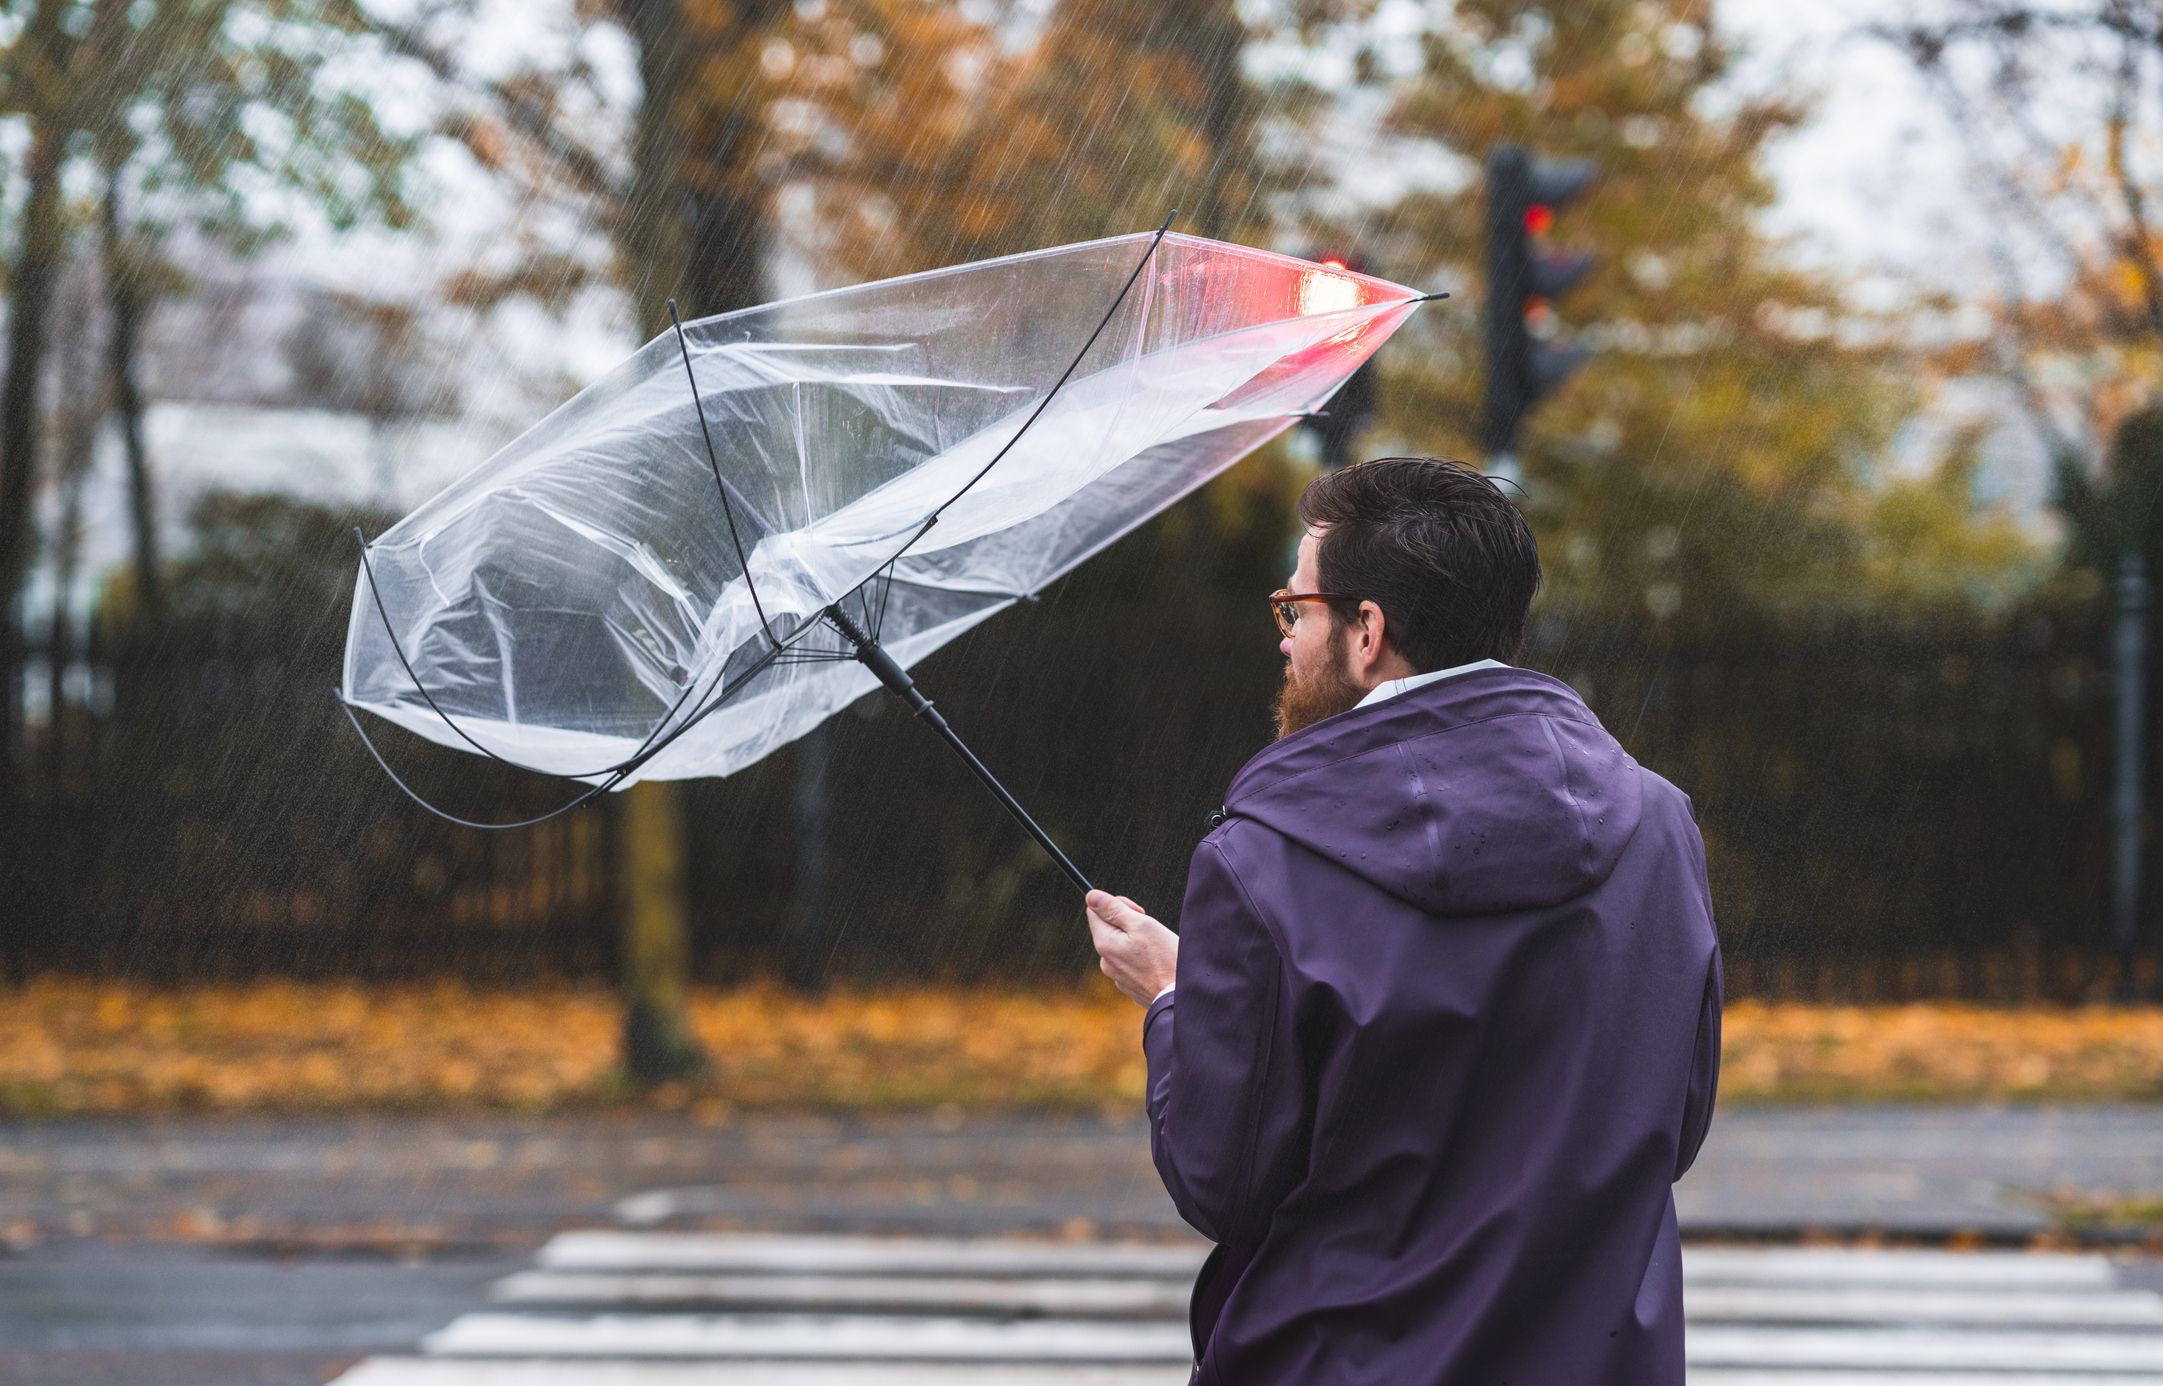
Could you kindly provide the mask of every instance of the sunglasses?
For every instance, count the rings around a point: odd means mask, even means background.
[[[1323,603],[1335,601],[1350,601],[1355,599],[1341,594],[1321,593],[1295,593],[1285,588],[1270,594],[1269,601],[1278,626],[1283,636],[1291,638],[1300,615],[1299,606],[1303,603]]]

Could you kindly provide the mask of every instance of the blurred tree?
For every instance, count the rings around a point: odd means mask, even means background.
[[[1395,82],[1379,54],[1365,68],[1395,90],[1388,132],[1477,161],[1495,144],[1514,141],[1548,157],[1586,157],[1600,170],[1585,200],[1570,211],[1565,249],[1593,249],[1600,260],[1565,312],[1588,325],[1577,337],[1595,350],[1591,364],[1546,406],[1524,443],[1534,509],[1550,551],[1553,600],[1667,621],[1711,618],[1742,603],[1764,606],[1858,602],[1878,596],[1861,564],[1871,474],[1914,396],[1900,381],[1889,327],[1856,311],[1828,278],[1795,268],[1756,223],[1775,195],[1763,164],[1767,144],[1806,115],[1787,96],[1744,96],[1729,85],[1733,56],[1705,0],[1594,0],[1571,4],[1467,0],[1427,27],[1415,75]],[[1456,303],[1421,317],[1385,359],[1386,432],[1412,447],[1474,456],[1479,383],[1477,305]],[[1481,233],[1482,189],[1475,178],[1456,187],[1421,185],[1375,217],[1365,236],[1381,268],[1404,282],[1453,288],[1468,284]]]
[[[2084,467],[2067,466],[2062,473],[2061,501],[2070,525],[2066,562],[2098,574],[2109,575],[2127,552],[2141,554],[2149,574],[2163,573],[2163,403],[2151,403],[2119,420],[2101,479],[2093,478]]]
[[[122,205],[124,186],[122,167],[107,157],[100,209],[101,250],[110,328],[108,352],[114,411],[118,415],[128,479],[136,600],[144,616],[154,622],[163,614],[163,596],[157,509],[144,431],[145,403],[138,372],[138,352],[145,316],[155,294],[157,263],[145,237],[125,227]]]
[[[98,366],[97,302],[101,292],[100,265],[93,257],[78,253],[66,267],[56,293],[59,315],[52,334],[53,374],[46,457],[58,494],[58,513],[52,531],[52,602],[47,622],[46,781],[56,786],[68,782],[68,679],[75,656],[75,599],[84,527],[84,497],[94,460],[96,435],[108,408],[105,380]]]
[[[705,316],[761,302],[769,237],[769,208],[754,161],[766,124],[757,55],[772,25],[790,10],[784,0],[614,0],[613,14],[637,45],[642,94],[632,145],[632,171],[617,228],[622,277],[633,298],[643,335],[651,338],[668,328],[667,300],[680,295],[687,316]],[[685,830],[680,788],[658,779],[635,785],[623,793],[620,867],[624,890],[625,1071],[641,1082],[658,1082],[699,1072],[709,1063],[689,1027],[684,991],[690,960],[690,912],[683,865]]]
[[[356,524],[373,533],[389,526],[398,517],[376,509],[324,505],[280,494],[212,490],[196,498],[186,514],[191,540],[186,555],[169,568],[169,598],[175,617],[203,623],[250,624],[280,631],[296,645],[328,653],[334,661],[345,636],[354,576],[351,533]]]
[[[334,292],[313,297],[307,313],[292,325],[284,352],[298,400],[306,404],[356,414],[368,422],[377,500],[387,504],[395,497],[395,466],[390,430],[401,421],[455,412],[458,403],[453,374],[428,338],[426,313],[412,304]]]
[[[2046,5],[2017,0],[1950,0],[1924,14],[1875,26],[1872,31],[1907,56],[1941,106],[1960,141],[1970,183],[1988,213],[1974,229],[1995,281],[1987,338],[1959,343],[1946,354],[1950,367],[2010,380],[2054,456],[2061,503],[2075,531],[2066,559],[2097,582],[2127,546],[2144,548],[2153,566],[2162,536],[2127,532],[2105,498],[2136,496],[2153,483],[2139,474],[2096,476],[2149,455],[2152,427],[2141,419],[2163,388],[2163,176],[2155,160],[2163,119],[2152,95],[2163,82],[2163,11],[2121,0],[2083,0]]]
[[[411,22],[379,25],[395,50],[421,61],[464,100],[445,125],[481,163],[542,192],[565,192],[582,202],[613,245],[613,276],[630,297],[641,335],[650,339],[669,328],[668,300],[680,298],[686,318],[724,312],[762,302],[771,235],[771,190],[760,158],[770,131],[771,92],[761,61],[767,45],[795,9],[783,0],[612,0],[580,9],[580,24],[612,26],[632,41],[641,90],[627,139],[627,168],[580,122],[566,92],[591,88],[593,74],[581,61],[495,80],[472,78],[456,53],[462,5],[437,6]],[[636,1082],[657,1083],[693,1074],[708,1066],[683,1009],[691,935],[683,865],[684,814],[676,785],[648,780],[620,794],[624,1072]],[[478,307],[523,294],[554,302],[595,277],[590,268],[546,244],[502,267],[458,276],[449,286],[455,298]]]
[[[1250,31],[1233,0],[1069,0],[1050,11],[1034,41],[1015,48],[996,27],[973,22],[959,9],[901,0],[826,5],[771,62],[815,115],[783,130],[784,164],[813,190],[821,259],[855,277],[876,277],[1151,227],[1177,207],[1180,227],[1216,237],[1252,237],[1262,229],[1274,169],[1257,138],[1266,97],[1241,71]]]
[[[782,194],[795,187],[812,193],[810,255],[821,269],[861,277],[1146,226],[1201,184],[1207,229],[1231,232],[1252,202],[1250,100],[1237,70],[1242,29],[1230,0],[1186,0],[1169,6],[1084,0],[1062,7],[1023,58],[1009,58],[998,27],[957,7],[913,0],[723,3],[719,0],[614,0],[580,10],[582,24],[612,27],[632,39],[642,97],[614,158],[608,122],[590,119],[600,84],[581,58],[482,82],[466,77],[457,55],[459,6],[445,4],[386,31],[394,48],[420,60],[468,98],[445,126],[483,163],[542,193],[581,200],[614,244],[614,277],[629,293],[646,337],[666,328],[665,299],[680,296],[688,316],[720,312],[762,301]],[[666,1080],[703,1062],[680,1012],[681,979],[689,952],[677,789],[654,781],[624,795],[626,1070],[639,1080]],[[476,306],[527,293],[558,304],[594,272],[546,242],[453,281],[453,294]]]
[[[1034,42],[1012,53],[998,23],[923,0],[727,3],[716,0],[615,0],[581,10],[582,23],[614,27],[633,41],[642,94],[619,160],[611,155],[607,124],[590,119],[596,76],[582,60],[482,81],[467,77],[457,55],[459,6],[443,5],[385,31],[395,49],[417,58],[467,97],[445,126],[483,163],[540,192],[582,200],[615,246],[614,278],[630,293],[645,336],[666,328],[665,299],[676,294],[692,316],[761,302],[782,194],[795,187],[811,193],[809,253],[820,269],[861,278],[1144,227],[1184,202],[1194,225],[1213,234],[1250,234],[1259,224],[1255,121],[1260,102],[1239,71],[1247,30],[1230,0],[1074,0],[1056,10]],[[700,1063],[677,1001],[689,943],[675,789],[653,781],[624,795],[626,1069],[641,1080],[667,1079]],[[482,306],[517,293],[556,302],[594,276],[556,245],[543,244],[450,285],[460,300]]]
[[[1982,610],[2003,604],[2010,586],[2021,591],[2045,584],[2053,556],[2024,532],[2008,514],[1977,513],[1975,498],[1983,435],[1973,428],[1961,432],[1928,473],[1889,480],[1876,494],[1861,523],[1860,558],[1870,590],[1883,597],[1946,608],[1963,606]]]
[[[373,214],[397,226],[411,220],[400,186],[412,142],[389,137],[359,94],[339,89],[326,74],[337,47],[320,41],[325,33],[353,34],[364,22],[352,0],[164,0],[153,6],[118,0],[21,0],[2,9],[10,24],[0,45],[0,113],[26,128],[23,199],[15,227],[6,368],[0,383],[0,609],[8,635],[0,643],[0,689],[6,689],[5,735],[0,735],[0,801],[13,797],[17,602],[30,553],[38,384],[44,361],[51,299],[70,236],[60,195],[72,159],[91,164],[111,199],[127,174],[144,187],[186,189],[195,223],[217,233],[268,232],[252,190],[297,192],[338,226]],[[138,265],[118,264],[132,311],[139,313],[144,280]],[[132,332],[116,333],[116,352],[132,349]],[[124,238],[114,224],[107,243],[123,250]]]
[[[768,131],[770,93],[760,74],[763,52],[780,22],[794,12],[789,0],[615,0],[617,15],[637,42],[644,97],[634,140],[630,214],[626,222],[631,279],[643,326],[658,332],[669,296],[678,296],[694,316],[719,313],[763,302],[772,213],[760,158]]]

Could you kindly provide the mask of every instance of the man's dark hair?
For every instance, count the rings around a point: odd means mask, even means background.
[[[1485,659],[1514,660],[1521,646],[1527,611],[1542,578],[1536,542],[1523,516],[1495,482],[1464,463],[1428,457],[1384,457],[1318,476],[1302,493],[1297,514],[1306,525],[1323,529],[1316,553],[1320,590],[1375,602],[1384,612],[1386,639],[1417,671],[1426,672]]]

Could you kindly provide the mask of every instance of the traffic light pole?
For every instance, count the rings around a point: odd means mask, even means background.
[[[1591,268],[1591,256],[1546,254],[1544,237],[1557,209],[1580,197],[1596,172],[1588,161],[1542,161],[1516,145],[1499,145],[1487,163],[1485,348],[1486,374],[1480,437],[1490,473],[1523,487],[1516,440],[1530,410],[1585,360],[1589,353],[1583,346],[1551,339],[1552,301],[1571,289]]]
[[[2146,621],[2151,590],[2140,549],[2129,547],[2121,558],[2115,584],[2118,616],[2115,645],[2116,723],[2116,768],[2113,804],[2115,835],[2113,942],[2119,965],[2117,999],[2128,1004],[2138,999],[2139,922],[2143,845],[2145,759],[2142,734],[2145,717]]]

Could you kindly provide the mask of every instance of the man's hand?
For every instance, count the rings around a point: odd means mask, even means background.
[[[1103,891],[1090,891],[1085,900],[1087,918],[1102,970],[1122,993],[1144,1007],[1175,980],[1179,940],[1177,936],[1126,897],[1115,897]]]

